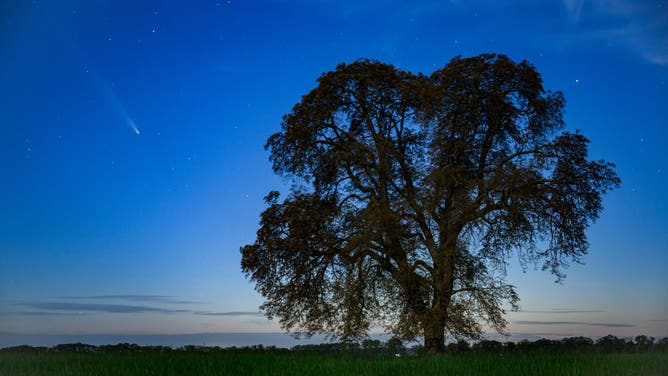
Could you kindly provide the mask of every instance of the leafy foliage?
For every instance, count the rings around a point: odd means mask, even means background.
[[[486,54],[470,58],[456,58],[429,76],[409,73],[379,62],[364,60],[338,66],[318,79],[318,86],[302,98],[283,119],[282,130],[269,138],[267,145],[275,172],[293,181],[291,193],[281,202],[278,192],[270,192],[255,243],[242,247],[242,269],[267,299],[262,308],[270,318],[277,318],[285,329],[310,334],[321,332],[346,339],[362,336],[374,325],[383,325],[406,340],[424,334],[427,349],[443,350],[445,334],[458,338],[476,338],[487,326],[504,333],[504,303],[516,309],[518,300],[514,287],[504,282],[505,264],[514,253],[525,263],[537,263],[560,279],[569,263],[579,261],[588,249],[585,231],[602,209],[602,194],[619,184],[611,163],[587,159],[587,139],[579,133],[562,132],[563,94],[544,90],[539,73],[527,61],[516,63],[503,55]]]

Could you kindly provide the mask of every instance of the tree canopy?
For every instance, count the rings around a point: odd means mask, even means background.
[[[518,297],[513,286],[505,282],[505,268],[511,257],[518,256],[523,263],[537,263],[560,279],[569,263],[579,261],[589,248],[585,232],[602,210],[602,194],[621,183],[609,162],[588,160],[588,140],[581,133],[564,132],[563,110],[565,101],[561,92],[544,90],[540,73],[527,61],[516,63],[504,55],[486,54],[469,58],[457,57],[430,75],[414,74],[380,62],[365,60],[340,65],[318,78],[318,85],[284,116],[281,131],[271,136],[266,144],[275,172],[287,178],[293,186],[284,200],[276,191],[269,192],[255,243],[241,247],[243,270],[266,300],[261,307],[269,318],[277,318],[284,329],[309,334],[320,332],[343,338],[359,337],[378,324],[407,340],[423,336],[428,351],[443,351],[445,335],[455,338],[475,338],[489,327],[501,333],[505,331],[504,307],[517,308]]]

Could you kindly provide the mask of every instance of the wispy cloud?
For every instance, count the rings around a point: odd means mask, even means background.
[[[522,320],[514,321],[514,324],[523,325],[579,325],[601,327],[617,328],[620,327],[634,327],[635,325],[628,324],[622,323],[597,323],[574,321],[542,321]]]
[[[177,309],[167,308],[150,305],[107,304],[103,303],[61,302],[23,302],[15,304],[18,306],[31,309],[31,311],[26,311],[0,312],[0,315],[31,316],[55,316],[80,315],[94,313],[129,314],[137,313],[170,314],[191,314],[205,316],[252,316],[260,317],[264,314],[259,311],[221,311],[223,312],[185,309]]]
[[[642,0],[591,0],[585,4],[583,0],[561,0],[573,23],[580,27],[578,34],[581,39],[591,39],[622,43],[636,51],[647,61],[659,65],[668,66],[668,6],[663,5],[659,2]]]
[[[587,310],[569,309],[565,309],[555,308],[557,309],[539,310],[521,310],[518,312],[530,313],[553,314],[566,314],[587,313],[598,313],[605,312],[602,310]]]
[[[202,303],[197,301],[181,300],[174,296],[162,295],[150,295],[128,294],[120,294],[118,295],[102,295],[80,296],[69,296],[61,297],[62,299],[81,300],[117,300],[137,302],[157,302],[173,304],[200,304]]]
[[[33,309],[39,309],[49,311],[82,312],[115,313],[185,313],[190,312],[189,310],[177,309],[170,309],[158,307],[139,305],[107,304],[93,303],[53,302],[37,302],[33,303],[20,303],[17,305]]]
[[[228,312],[193,312],[200,315],[209,316],[263,316],[263,313],[259,311],[232,311]]]
[[[542,338],[559,339],[569,337],[577,336],[577,334],[569,333],[538,332],[511,332],[509,337],[503,334],[493,333],[488,333],[484,336],[489,339],[493,339],[501,341],[519,341],[525,339],[534,341]]]
[[[563,0],[563,3],[570,16],[572,20],[572,21],[576,22],[579,20],[584,2],[584,0]]]
[[[60,312],[38,311],[9,311],[5,312],[0,312],[0,316],[37,316],[41,317],[52,316],[78,316],[85,315],[85,313],[75,312]]]

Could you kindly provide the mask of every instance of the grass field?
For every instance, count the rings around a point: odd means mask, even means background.
[[[415,357],[372,357],[293,354],[249,353],[203,353],[171,352],[164,353],[106,354],[66,354],[62,353],[26,354],[0,354],[0,375],[159,375],[163,376],[170,375],[542,375],[668,375],[668,356],[655,354],[588,354],[478,355]]]

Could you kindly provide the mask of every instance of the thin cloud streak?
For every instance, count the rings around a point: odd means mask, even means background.
[[[104,313],[119,314],[142,313],[179,314],[191,314],[203,316],[253,316],[260,317],[264,314],[259,311],[230,311],[216,312],[182,309],[172,309],[152,306],[140,305],[107,304],[95,303],[61,302],[33,302],[31,303],[18,303],[17,306],[33,309],[43,310],[45,311],[28,311],[0,312],[0,315],[35,316],[41,316],[56,315],[60,316],[71,315],[82,315],[86,313]]]
[[[259,311],[250,312],[240,311],[232,311],[228,312],[193,312],[199,315],[210,316],[263,316],[263,313]]]
[[[137,302],[159,302],[175,304],[200,304],[203,302],[184,300],[179,300],[176,296],[160,295],[151,295],[129,294],[119,294],[117,295],[103,295],[81,296],[66,296],[61,299],[89,300],[121,300]]]
[[[542,321],[522,320],[512,322],[515,324],[522,325],[579,325],[601,327],[617,328],[622,327],[635,327],[635,325],[620,323],[594,323],[574,321]]]
[[[521,310],[518,312],[529,313],[554,314],[563,314],[584,313],[601,313],[606,311],[600,310],[587,310],[565,309],[551,309],[549,310]]]
[[[36,316],[40,317],[45,316],[80,316],[85,315],[85,313],[73,312],[59,312],[37,311],[12,311],[8,312],[0,312],[0,316]]]
[[[21,303],[17,304],[20,306],[37,309],[63,311],[86,312],[117,313],[186,313],[190,312],[189,310],[175,309],[169,309],[147,306],[112,304],[86,303],[54,302],[39,302],[37,303]]]

